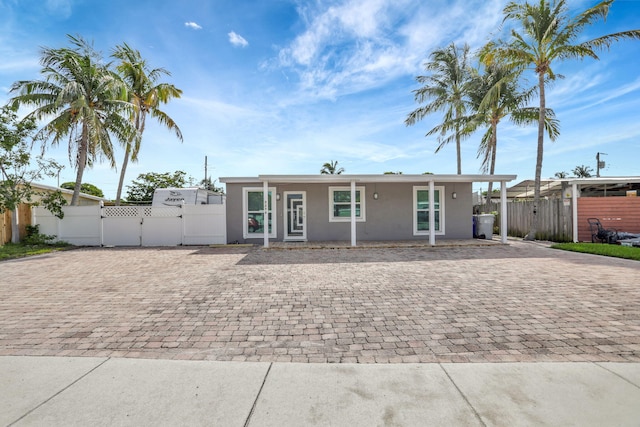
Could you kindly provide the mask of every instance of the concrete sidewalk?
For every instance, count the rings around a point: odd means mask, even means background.
[[[151,360],[140,359],[0,356],[0,425],[21,426],[205,425],[226,426],[474,426],[638,426],[640,422],[640,363],[456,363],[363,365],[359,364],[313,364]]]

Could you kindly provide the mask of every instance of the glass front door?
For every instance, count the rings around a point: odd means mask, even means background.
[[[285,192],[284,196],[286,208],[285,223],[285,240],[306,240],[306,192]]]

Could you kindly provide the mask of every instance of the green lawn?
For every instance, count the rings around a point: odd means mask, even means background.
[[[7,243],[7,244],[0,246],[0,261],[5,260],[25,257],[27,256],[43,254],[55,251],[63,250],[72,247],[67,244],[55,245],[49,245],[45,244],[41,245],[35,245],[17,244]]]
[[[594,243],[558,243],[551,246],[552,248],[556,249],[600,255],[621,258],[636,260],[640,261],[640,248],[623,246],[610,244]]]

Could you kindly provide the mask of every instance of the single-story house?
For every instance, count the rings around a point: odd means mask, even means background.
[[[587,218],[598,218],[605,228],[611,228],[621,231],[632,233],[640,233],[640,176],[628,177],[606,177],[571,179],[567,180],[563,197],[571,200],[573,229],[573,242],[590,242],[592,237]]]
[[[640,233],[640,176],[621,176],[619,177],[601,177],[579,178],[551,179],[541,181],[541,197],[549,201],[557,201],[557,204],[548,205],[549,210],[546,223],[548,229],[539,231],[545,231],[552,235],[557,232],[557,228],[568,230],[573,242],[592,242],[592,232],[587,219],[592,218],[598,218],[604,227],[632,233]],[[508,201],[528,202],[533,200],[534,190],[534,180],[525,180],[507,189],[507,197]],[[526,203],[518,203],[509,208],[509,215],[515,215],[521,217],[523,211],[527,216],[531,206]],[[520,221],[511,221],[512,225]]]
[[[62,194],[63,198],[70,204],[72,199],[73,194],[73,190],[66,189],[37,183],[32,183],[31,185],[34,190],[43,193],[51,193],[59,190]],[[78,200],[78,205],[81,206],[100,205],[107,201],[107,199],[100,197],[95,196],[80,192]],[[41,199],[37,194],[32,199],[33,202],[37,202]]]
[[[435,246],[436,239],[471,239],[473,235],[473,209],[472,186],[474,182],[500,182],[501,198],[506,201],[506,183],[515,179],[517,175],[406,175],[402,174],[358,175],[261,175],[257,177],[222,177],[219,181],[226,184],[227,204],[226,209],[228,242],[263,243],[266,248],[270,241],[331,241],[350,240],[352,246],[356,246],[358,241],[425,240]],[[506,242],[506,211],[500,216],[502,241]]]
[[[18,208],[18,241],[26,236],[26,225],[31,225],[31,204],[39,202],[41,198],[39,194],[34,194],[30,204],[21,204]],[[11,223],[14,212],[7,211],[2,215],[0,215],[0,245],[12,241],[12,234]],[[35,183],[31,183],[31,186],[34,191],[40,193],[51,193],[60,190],[67,203],[71,202],[73,191],[66,189]],[[79,205],[83,206],[92,205],[99,205],[105,202],[106,199],[83,193],[79,194]]]

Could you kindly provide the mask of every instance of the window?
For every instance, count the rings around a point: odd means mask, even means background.
[[[429,235],[429,187],[417,186],[413,188],[413,235]],[[434,212],[435,222],[434,226],[436,234],[444,235],[444,202],[442,196],[444,193],[444,186],[436,186],[434,189]]]
[[[275,217],[275,205],[272,205],[273,195],[275,192],[275,188],[270,187],[268,197],[268,208],[265,222],[265,215],[263,203],[263,189],[259,187],[254,188],[243,188],[243,238],[264,238],[265,223],[267,224],[268,230],[268,236],[273,238],[277,237],[275,223],[273,220]]]
[[[329,222],[349,222],[351,219],[351,187],[329,187]],[[356,187],[356,210],[355,212],[356,220],[360,222],[365,221],[365,187]]]

